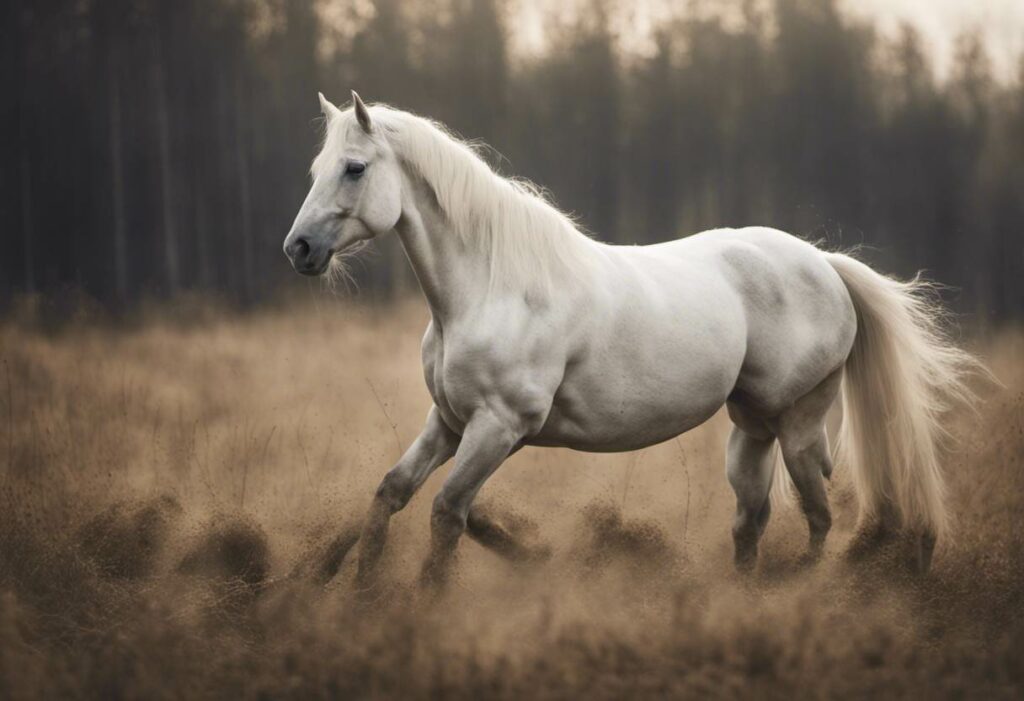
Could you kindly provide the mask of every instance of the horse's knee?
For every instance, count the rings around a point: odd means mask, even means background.
[[[375,493],[375,499],[386,507],[390,513],[395,513],[403,509],[412,497],[416,490],[416,485],[409,476],[401,472],[393,470],[386,474]]]

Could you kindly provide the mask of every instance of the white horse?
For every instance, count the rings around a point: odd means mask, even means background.
[[[769,515],[776,440],[810,527],[808,560],[818,559],[832,522],[823,481],[833,470],[825,429],[825,413],[841,391],[844,411],[839,454],[854,474],[862,512],[855,549],[863,550],[900,531],[913,537],[915,567],[927,570],[937,536],[948,526],[937,447],[940,414],[950,399],[969,395],[963,380],[972,358],[946,341],[925,283],[893,281],[848,256],[826,252],[781,231],[760,227],[714,230],[654,246],[611,246],[588,238],[529,185],[498,176],[470,147],[430,120],[381,105],[367,107],[353,91],[353,106],[343,111],[320,96],[327,123],[325,144],[312,165],[313,184],[283,245],[296,271],[308,275],[324,274],[335,256],[368,239],[396,230],[431,310],[431,318],[421,347],[426,383],[434,403],[422,431],[377,489],[360,540],[357,580],[371,583],[392,515],[403,508],[431,473],[454,455],[456,464],[433,503],[431,550],[422,570],[425,582],[443,583],[463,531],[510,557],[525,554],[506,532],[472,508],[475,495],[505,459],[524,445],[561,446],[584,451],[630,451],[665,441],[706,421],[724,404],[735,425],[728,441],[726,469],[737,500],[733,534],[737,568],[751,569]]]

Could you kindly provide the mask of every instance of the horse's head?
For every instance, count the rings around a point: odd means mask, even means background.
[[[284,242],[284,251],[297,272],[307,275],[320,275],[327,269],[334,255],[394,228],[401,214],[401,172],[397,158],[381,132],[383,127],[374,124],[367,107],[353,90],[353,107],[343,111],[320,95],[321,108],[327,121],[325,143],[312,168],[313,184]]]

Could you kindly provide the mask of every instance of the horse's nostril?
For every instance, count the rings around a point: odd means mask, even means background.
[[[290,259],[294,260],[302,260],[306,258],[310,251],[310,246],[307,240],[302,237],[298,237],[286,247],[286,252]]]

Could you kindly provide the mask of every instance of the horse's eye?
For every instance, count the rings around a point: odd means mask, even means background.
[[[364,172],[366,168],[366,163],[357,161],[351,161],[346,164],[345,174],[355,177],[361,176]]]

